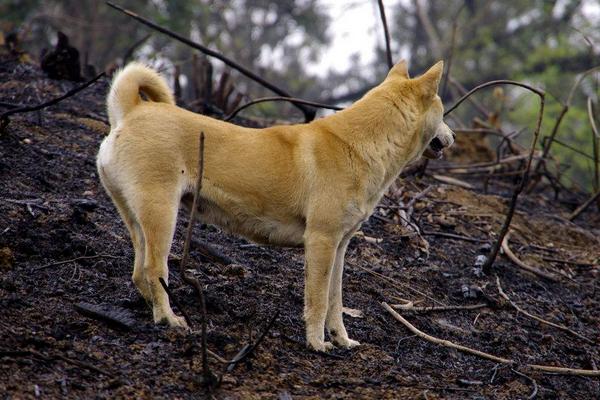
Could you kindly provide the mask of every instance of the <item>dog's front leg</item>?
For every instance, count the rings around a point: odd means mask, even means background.
[[[305,302],[304,315],[306,327],[306,338],[308,346],[318,351],[326,351],[334,347],[330,342],[324,342],[324,335],[325,319],[327,314],[330,279],[336,252],[340,241],[332,234],[312,231],[305,234]]]
[[[333,342],[338,346],[347,348],[351,348],[359,345],[359,342],[349,338],[343,320],[342,284],[345,254],[347,247],[353,233],[350,233],[342,239],[337,250],[331,277],[329,292],[327,317],[326,318],[326,328]]]

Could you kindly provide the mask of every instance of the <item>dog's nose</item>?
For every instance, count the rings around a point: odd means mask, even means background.
[[[435,137],[435,138],[431,140],[430,145],[433,150],[436,151],[442,150],[445,147],[441,140],[437,137]]]

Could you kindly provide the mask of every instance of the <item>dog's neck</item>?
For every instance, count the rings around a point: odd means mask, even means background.
[[[422,110],[412,101],[394,91],[393,83],[387,81],[370,91],[362,98],[351,106],[337,113],[315,122],[342,140],[363,160],[369,165],[371,169],[381,170],[382,177],[386,182],[396,177],[408,163],[419,157],[427,144],[422,142],[422,137],[420,133],[423,128],[424,115]]]

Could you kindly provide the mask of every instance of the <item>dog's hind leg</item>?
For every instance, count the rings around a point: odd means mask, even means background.
[[[144,271],[145,247],[143,233],[140,226],[135,217],[135,216],[127,205],[125,200],[118,191],[111,192],[111,196],[130,234],[134,250],[134,265],[133,269],[132,280],[137,289],[142,296],[148,303],[152,303],[152,299],[150,290],[145,279]]]
[[[354,230],[343,238],[338,247],[331,276],[329,291],[328,306],[326,321],[326,328],[333,342],[338,346],[347,348],[351,348],[361,344],[358,342],[349,338],[343,321],[342,285],[342,281],[345,255],[348,244],[354,232]]]
[[[107,192],[110,196],[127,228],[134,248],[134,265],[133,269],[132,280],[137,289],[147,302],[151,304],[151,294],[144,278],[143,268],[144,260],[144,241],[142,231],[131,209],[128,205],[126,200],[119,189],[112,184],[104,172],[103,168],[100,168],[99,173],[100,178]]]
[[[152,301],[154,322],[163,323],[176,327],[188,327],[184,319],[175,315],[171,308],[168,296],[160,284],[159,278],[163,278],[168,284],[168,267],[167,262],[174,234],[179,203],[178,191],[161,187],[154,190],[148,190],[137,194],[135,198],[137,203],[133,208],[143,233],[144,243],[144,254],[143,273]]]
[[[335,234],[309,230],[305,233],[305,304],[304,315],[306,326],[306,334],[307,344],[314,349],[318,351],[326,351],[334,347],[330,342],[324,342],[324,335],[325,321],[327,313],[330,279],[336,252],[340,240]]]

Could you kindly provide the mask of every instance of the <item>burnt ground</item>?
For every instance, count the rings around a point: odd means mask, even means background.
[[[326,355],[308,352],[303,344],[302,301],[302,250],[258,247],[212,227],[196,226],[194,234],[237,262],[229,267],[203,261],[193,245],[189,266],[206,286],[209,348],[224,357],[231,357],[249,340],[256,337],[278,309],[281,314],[256,352],[224,377],[222,384],[211,394],[216,398],[403,398],[508,399],[527,398],[533,390],[531,381],[505,366],[435,345],[414,336],[383,309],[380,302],[401,303],[404,298],[423,306],[437,305],[430,298],[447,305],[489,304],[483,309],[424,313],[402,312],[409,321],[429,334],[524,363],[595,369],[600,361],[600,347],[516,313],[500,299],[493,275],[484,275],[474,266],[477,255],[485,254],[502,221],[510,191],[508,182],[498,182],[489,188],[491,194],[445,185],[429,178],[401,180],[350,244],[344,281],[345,306],[363,310],[364,318],[346,317],[347,329],[363,345],[351,351],[336,350]],[[43,111],[16,115],[0,139],[0,392],[4,398],[202,398],[200,336],[153,325],[151,311],[139,297],[130,280],[133,255],[127,232],[97,178],[94,159],[100,142],[108,130],[103,103],[108,84],[106,78],[81,93]],[[540,193],[523,196],[512,227],[511,248],[522,259],[561,276],[557,284],[525,272],[500,255],[494,268],[510,298],[525,309],[598,341],[600,325],[599,243],[600,217],[593,206],[573,224],[563,219],[584,197],[566,193],[560,202]],[[34,66],[3,60],[0,64],[0,102],[32,104],[61,94],[76,84],[48,79]],[[538,383],[537,398],[590,399],[600,395],[599,379],[547,374],[520,369]],[[397,206],[431,185],[432,189],[415,204],[415,215],[424,231],[452,233],[482,240],[476,243],[428,234],[429,256],[423,251],[421,241],[398,223]],[[178,278],[176,258],[181,255],[186,216],[181,214],[172,252],[171,289],[190,315],[197,331],[201,320],[196,294]],[[126,315],[133,328],[128,330],[78,312],[74,305],[85,301]],[[211,358],[210,367],[219,374],[223,366]],[[577,260],[582,265],[569,264],[548,259]]]

